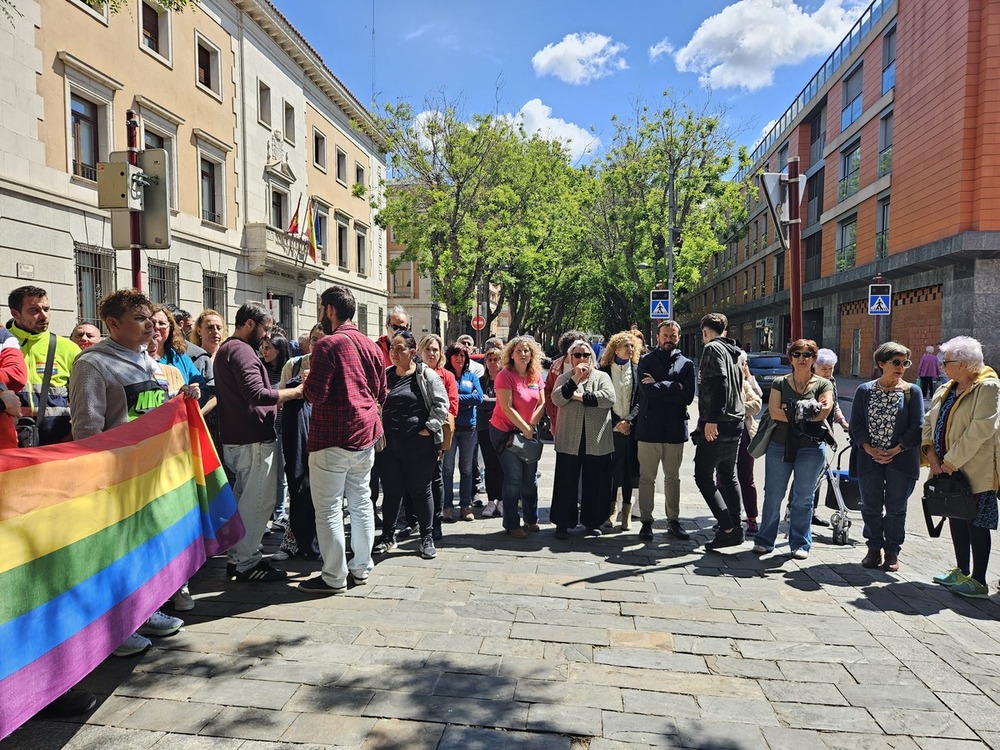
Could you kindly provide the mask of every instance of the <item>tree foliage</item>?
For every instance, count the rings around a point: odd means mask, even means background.
[[[553,253],[564,247],[576,233],[566,220],[574,214],[569,194],[573,187],[575,174],[563,145],[527,135],[509,119],[480,114],[466,120],[459,116],[456,105],[443,99],[430,103],[418,117],[408,103],[387,104],[377,121],[386,141],[392,179],[387,183],[385,205],[379,208],[379,224],[392,226],[395,237],[407,247],[400,260],[414,260],[433,282],[433,298],[445,304],[449,312],[449,339],[464,333],[477,293],[485,296],[491,282],[503,281],[503,301],[509,301],[519,330],[540,319],[533,283],[543,268],[531,259],[543,258],[547,266]],[[497,314],[496,306],[488,311],[489,320]]]
[[[638,103],[628,118],[614,118],[615,135],[609,152],[594,165],[598,173],[596,201],[590,215],[590,251],[602,278],[616,281],[599,285],[595,299],[605,332],[623,329],[630,323],[648,318],[648,291],[656,281],[667,282],[668,252],[674,251],[674,299],[698,285],[702,267],[741,224],[747,207],[741,187],[726,179],[739,157],[733,155],[733,141],[724,126],[724,113],[697,110],[666,95],[657,109]],[[680,243],[670,241],[671,187],[673,183],[673,227],[680,232]]]

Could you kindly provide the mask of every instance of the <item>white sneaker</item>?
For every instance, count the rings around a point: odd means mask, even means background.
[[[151,615],[143,625],[139,628],[137,632],[142,635],[167,636],[177,632],[184,625],[184,621],[179,618],[170,616],[158,610]]]
[[[791,552],[791,558],[798,560],[804,560],[809,557],[809,553],[807,550],[799,548],[801,549],[796,549]]]
[[[136,655],[142,653],[152,645],[152,641],[137,633],[133,633],[126,641],[113,651],[113,656],[126,657]]]
[[[183,612],[193,610],[195,606],[195,601],[190,593],[188,585],[186,583],[176,592],[172,600],[175,611]]]
[[[481,514],[481,517],[486,518],[490,518],[494,516],[497,510],[497,505],[494,500],[490,500],[486,505],[484,509]]]

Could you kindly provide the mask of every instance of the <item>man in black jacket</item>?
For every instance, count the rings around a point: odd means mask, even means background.
[[[634,426],[638,449],[640,476],[638,497],[641,517],[640,540],[652,541],[654,490],[659,465],[663,464],[665,501],[669,532],[679,539],[686,540],[690,535],[680,526],[679,515],[680,489],[679,470],[683,455],[683,448],[688,439],[687,408],[693,401],[695,389],[694,364],[679,351],[680,326],[672,320],[662,320],[657,328],[657,348],[645,355],[638,364],[639,394],[638,413]]]
[[[745,409],[742,397],[742,373],[739,364],[741,350],[733,340],[725,337],[728,321],[722,313],[711,313],[703,317],[701,324],[704,347],[698,371],[699,395],[699,429],[694,466],[695,481],[719,526],[714,539],[705,545],[708,550],[740,545],[744,540],[740,514],[742,503],[736,471],[736,465]],[[720,480],[716,488],[716,471]]]

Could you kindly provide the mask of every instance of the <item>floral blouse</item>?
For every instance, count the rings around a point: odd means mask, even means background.
[[[892,439],[897,419],[904,397],[903,391],[885,390],[877,386],[871,389],[867,418],[867,424],[872,446],[879,449],[887,449],[892,447]]]

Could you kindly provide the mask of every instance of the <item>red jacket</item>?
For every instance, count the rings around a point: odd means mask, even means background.
[[[0,328],[0,380],[6,388],[16,393],[26,387],[28,376],[25,361],[19,347],[18,340],[4,328]],[[0,449],[17,448],[17,438],[15,428],[15,419],[7,413],[0,413]]]

